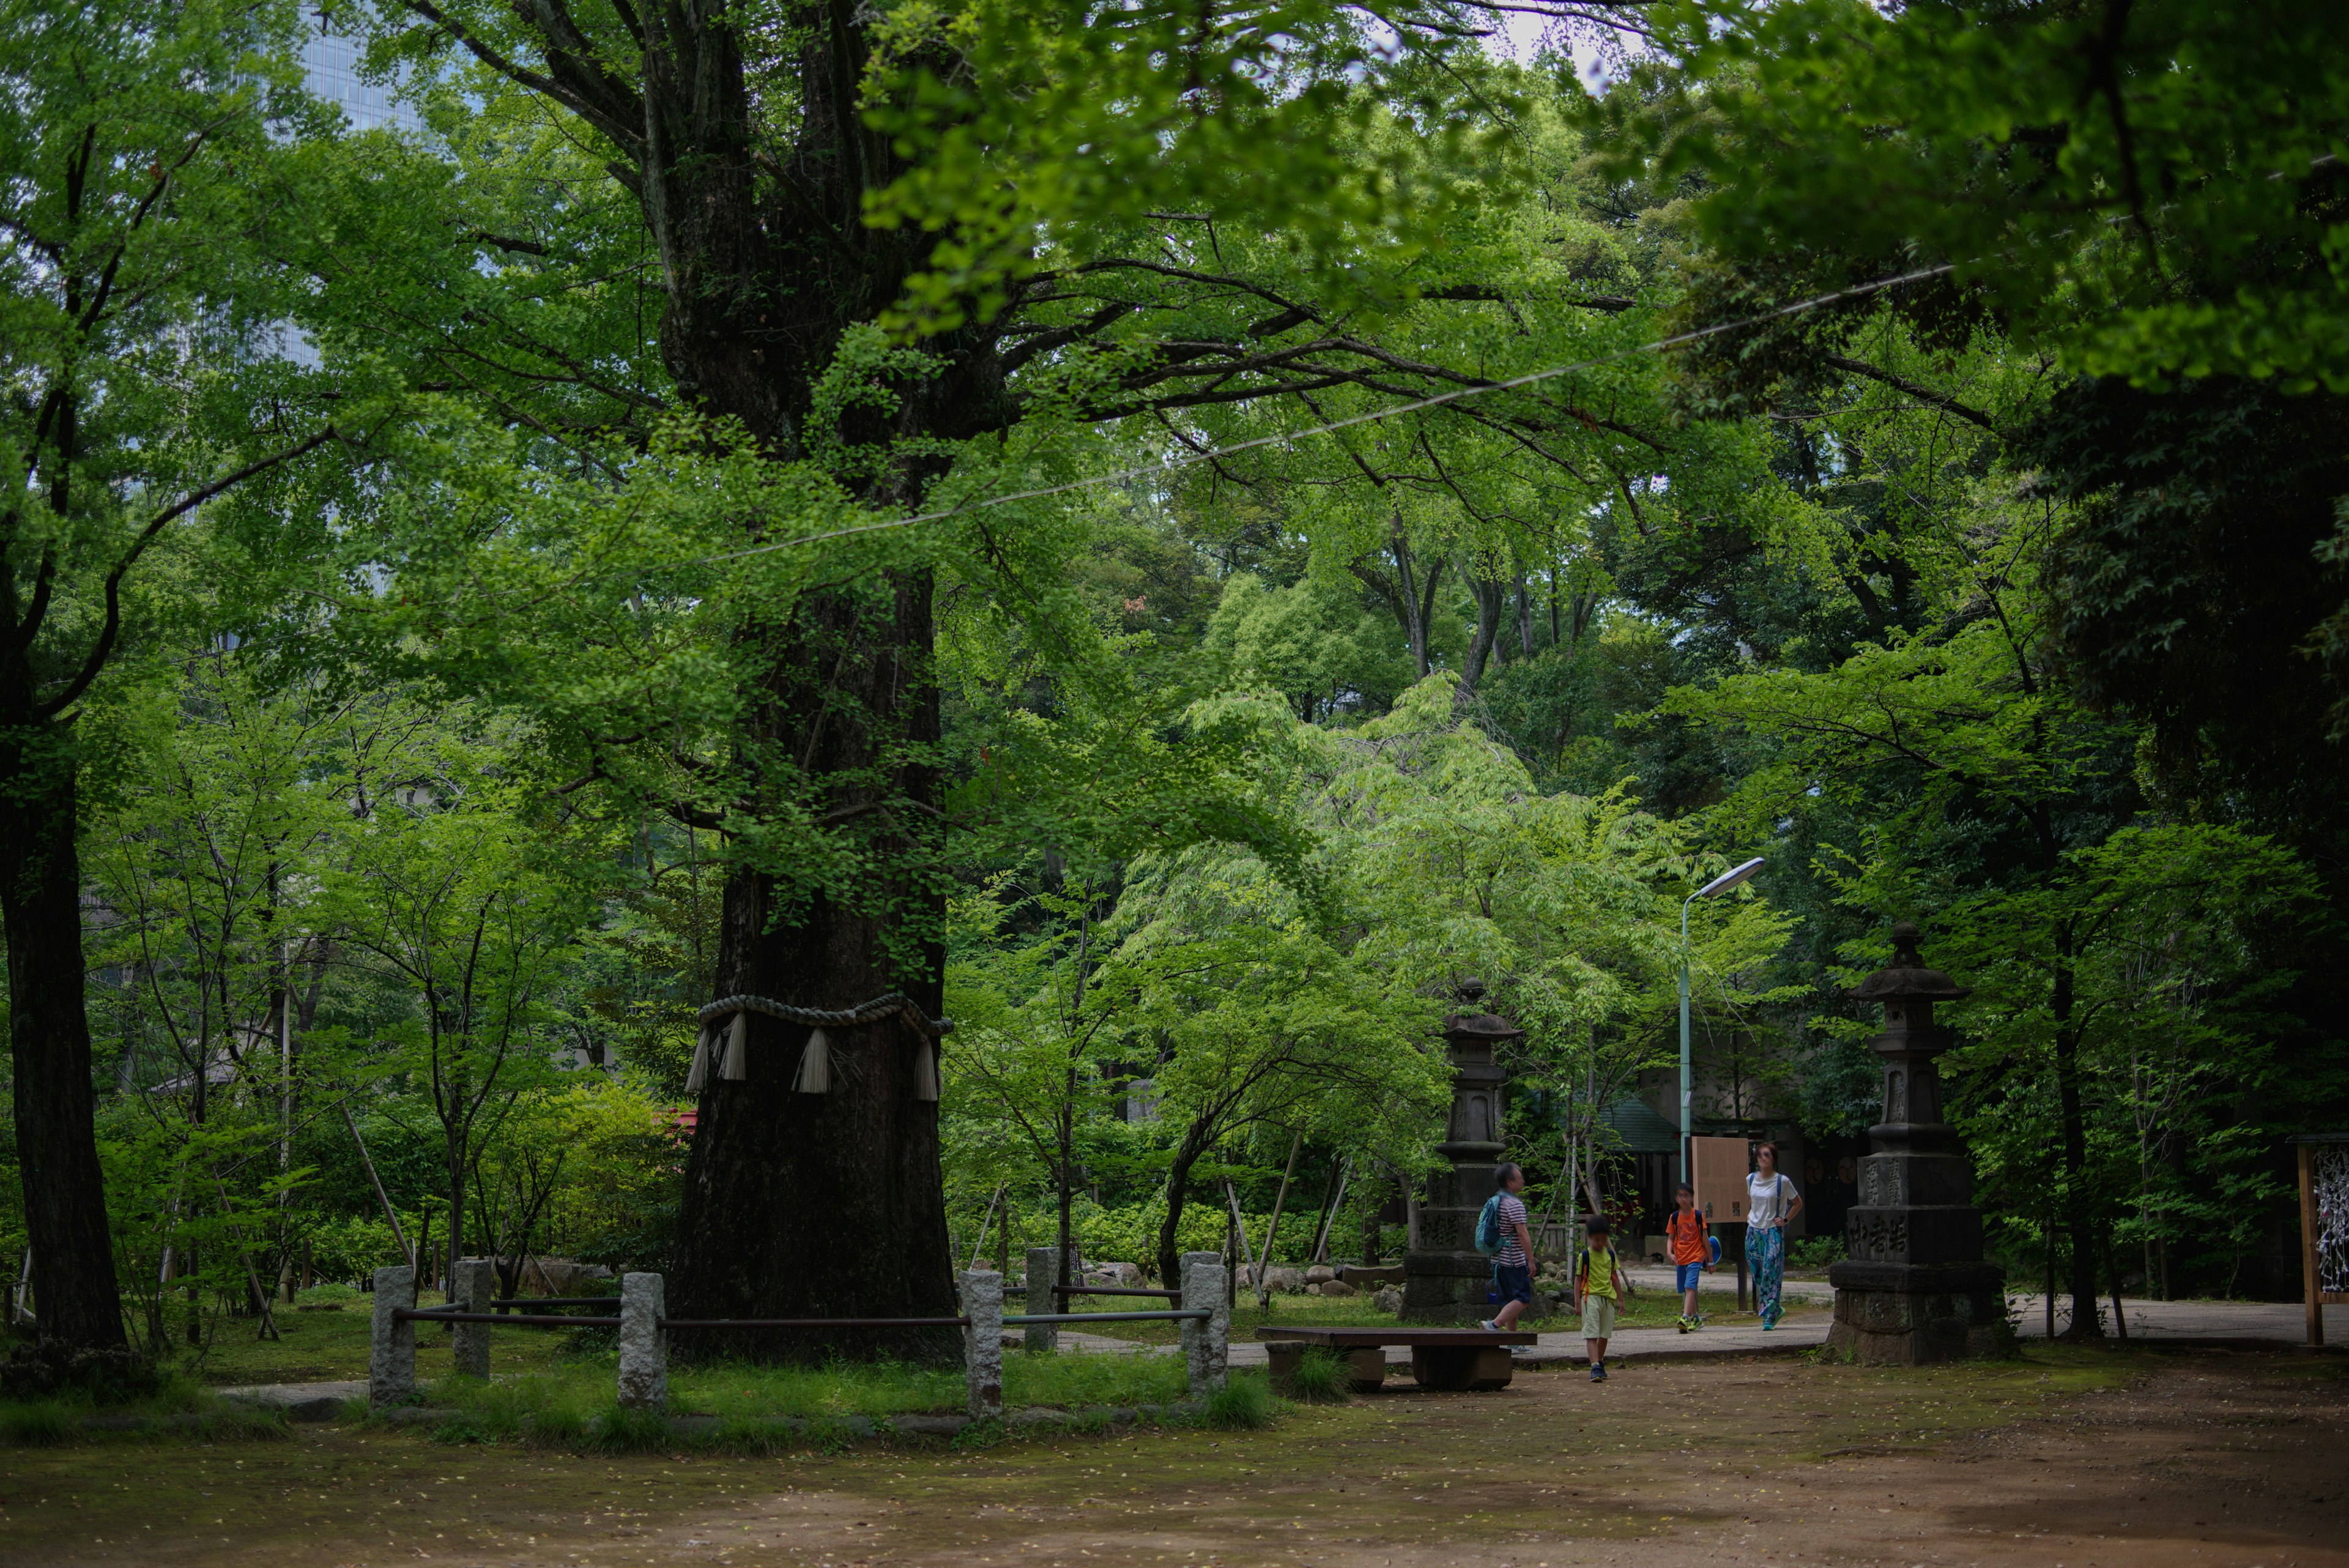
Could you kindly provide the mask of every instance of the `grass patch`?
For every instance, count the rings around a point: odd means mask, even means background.
[[[585,1446],[591,1451],[608,1455],[649,1452],[676,1447],[677,1441],[662,1414],[618,1407],[616,1402],[611,1408],[599,1412],[586,1428]]]
[[[451,1412],[432,1432],[437,1439],[456,1442],[523,1441],[573,1447],[585,1447],[597,1417],[616,1407],[616,1377],[611,1370],[574,1366],[487,1381],[454,1376],[424,1386],[424,1404]]]
[[[860,1416],[874,1419],[904,1413],[953,1413],[964,1409],[968,1396],[965,1376],[960,1366],[919,1366],[895,1361],[812,1367],[720,1365],[674,1370],[670,1379],[671,1405],[679,1413],[712,1414],[720,1417],[787,1416],[816,1419]],[[1004,1398],[1009,1409],[1038,1407],[1073,1409],[1091,1405],[1127,1406],[1182,1399],[1187,1374],[1177,1358],[1154,1355],[1065,1354],[1034,1356],[1016,1353],[1004,1358]]]
[[[102,1401],[86,1394],[70,1392],[47,1397],[0,1401],[0,1447],[37,1448],[126,1438],[176,1438],[203,1442],[245,1439],[272,1440],[291,1435],[282,1412],[215,1397],[183,1369],[166,1368],[150,1391],[132,1400]],[[86,1425],[95,1417],[104,1425]]]
[[[1350,1397],[1350,1377],[1345,1364],[1328,1349],[1313,1345],[1303,1351],[1290,1383],[1294,1397],[1301,1402],[1310,1404],[1344,1403]]]
[[[1230,1374],[1224,1386],[1211,1394],[1206,1402],[1205,1415],[1207,1424],[1221,1430],[1258,1430],[1271,1426],[1277,1415],[1277,1402],[1266,1377],[1251,1373]]]
[[[336,1281],[319,1283],[298,1291],[293,1298],[295,1308],[327,1309],[342,1309],[367,1302],[366,1294],[346,1282]]]
[[[1039,1407],[1074,1409],[1089,1406],[1130,1406],[1179,1401],[1188,1395],[1187,1369],[1180,1357],[1149,1355],[1092,1355],[1073,1354],[1030,1357],[1022,1354],[1005,1357],[1005,1396],[1008,1407]],[[954,1374],[958,1399],[962,1396],[961,1375]]]
[[[709,1414],[727,1418],[790,1417],[816,1419],[961,1410],[967,1400],[967,1384],[962,1369],[884,1361],[861,1364],[837,1363],[823,1366],[767,1366],[728,1364],[672,1369],[669,1381],[670,1405],[678,1413]],[[1006,1365],[1007,1398],[1011,1398],[1012,1367]]]
[[[807,1367],[723,1364],[672,1369],[669,1384],[670,1414],[716,1417],[717,1435],[697,1434],[692,1441],[733,1450],[761,1451],[823,1447],[828,1428],[844,1444],[851,1418],[882,1421],[898,1414],[959,1414],[968,1405],[967,1383],[962,1369],[884,1362]],[[423,1404],[450,1412],[432,1430],[436,1439],[460,1443],[520,1442],[606,1453],[638,1451],[631,1444],[676,1447],[682,1441],[656,1418],[619,1412],[616,1403],[616,1364],[609,1358],[573,1358],[543,1370],[503,1378],[444,1377],[426,1386]],[[1186,1372],[1179,1360],[1164,1355],[1074,1355],[1007,1356],[1003,1386],[1008,1408],[1128,1407],[1176,1402],[1186,1395]],[[779,1431],[773,1424],[783,1417],[809,1424],[802,1432]]]
[[[79,1436],[82,1412],[58,1399],[0,1403],[0,1441],[15,1446],[41,1447],[59,1445]]]
[[[274,1317],[281,1337],[274,1342],[259,1338],[257,1319],[230,1318],[222,1322],[202,1358],[182,1363],[199,1382],[216,1386],[361,1380],[367,1377],[372,1330],[372,1294],[352,1292],[339,1311],[304,1312],[280,1306]],[[525,1373],[551,1366],[562,1358],[565,1335],[561,1330],[492,1328],[491,1364],[493,1376]],[[430,1378],[450,1370],[452,1338],[450,1326],[419,1324],[416,1335],[419,1377]],[[330,1297],[348,1287],[321,1285],[303,1293],[302,1300],[323,1291]],[[446,1304],[438,1293],[420,1293],[419,1306]]]

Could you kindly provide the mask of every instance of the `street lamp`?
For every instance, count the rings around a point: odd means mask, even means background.
[[[1680,1120],[1682,1133],[1681,1180],[1692,1181],[1691,1158],[1692,1130],[1692,1107],[1689,940],[1689,910],[1694,899],[1722,894],[1746,881],[1764,865],[1764,858],[1755,857],[1714,878],[1684,898],[1682,916],[1682,958],[1680,977]]]

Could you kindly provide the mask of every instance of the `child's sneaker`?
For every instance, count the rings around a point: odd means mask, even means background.
[[[1496,1322],[1490,1320],[1484,1320],[1479,1322],[1479,1326],[1482,1330],[1489,1332],[1499,1332]]]
[[[1605,1373],[1602,1366],[1594,1362],[1590,1366],[1589,1373],[1589,1381],[1596,1383],[1605,1381]]]
[[[1676,1325],[1679,1333],[1684,1334],[1690,1332],[1693,1325],[1691,1319],[1688,1315],[1684,1314],[1676,1318]]]

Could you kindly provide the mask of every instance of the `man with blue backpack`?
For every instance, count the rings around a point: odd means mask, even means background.
[[[1527,1212],[1519,1195],[1525,1185],[1525,1177],[1517,1165],[1504,1162],[1495,1172],[1499,1189],[1482,1208],[1473,1238],[1476,1250],[1494,1258],[1495,1298],[1502,1303],[1493,1319],[1481,1322],[1482,1329],[1510,1331],[1532,1302],[1531,1239]]]

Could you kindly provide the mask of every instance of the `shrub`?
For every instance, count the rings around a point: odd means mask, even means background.
[[[367,1278],[377,1266],[403,1261],[403,1253],[388,1223],[371,1210],[354,1214],[316,1217],[306,1229],[305,1237],[311,1250],[311,1262],[317,1273],[329,1279],[356,1281]]]
[[[123,1404],[149,1397],[157,1392],[162,1381],[154,1364],[131,1350],[75,1348],[55,1342],[17,1345],[0,1364],[0,1400],[37,1400],[57,1395],[78,1395],[98,1404]]]
[[[1798,1268],[1816,1268],[1824,1267],[1842,1260],[1846,1252],[1844,1238],[1839,1233],[1799,1239],[1788,1246],[1788,1261]]]

